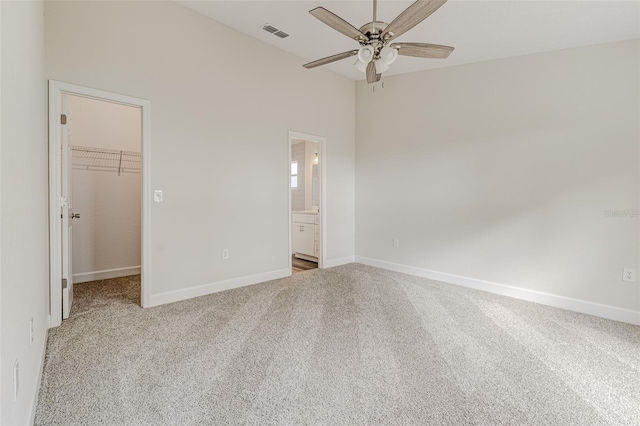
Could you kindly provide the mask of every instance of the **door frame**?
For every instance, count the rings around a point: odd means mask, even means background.
[[[49,229],[50,267],[50,327],[59,326],[62,322],[62,263],[60,202],[61,198],[61,139],[60,106],[63,95],[72,95],[134,107],[139,107],[141,111],[141,154],[142,158],[141,219],[141,303],[142,307],[149,306],[148,270],[149,266],[149,223],[150,205],[149,201],[150,187],[150,158],[149,154],[150,142],[150,101],[115,93],[53,80],[49,80]]]
[[[289,131],[288,138],[288,160],[287,169],[288,173],[287,178],[288,202],[288,234],[289,236],[287,257],[289,270],[292,269],[292,223],[291,176],[291,148],[293,139],[301,139],[318,143],[318,158],[320,174],[320,203],[318,215],[319,215],[320,235],[318,264],[318,268],[323,268],[325,258],[326,258],[326,164],[326,146],[327,142],[326,138],[320,136],[294,131]]]

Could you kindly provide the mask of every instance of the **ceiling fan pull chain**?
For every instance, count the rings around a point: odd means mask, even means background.
[[[376,83],[372,84],[372,90],[375,95],[376,89],[376,85],[374,84]],[[382,89],[386,88],[384,86],[384,81],[381,81],[381,87]]]

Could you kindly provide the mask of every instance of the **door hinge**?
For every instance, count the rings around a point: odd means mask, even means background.
[[[61,114],[60,119],[61,119],[61,123],[62,125],[66,125],[67,123],[67,115],[63,114]]]
[[[62,288],[65,289],[66,289],[68,285],[67,280],[68,279],[64,278],[62,280]]]

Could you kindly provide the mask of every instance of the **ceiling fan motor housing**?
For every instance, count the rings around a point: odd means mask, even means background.
[[[376,21],[374,22],[370,22],[362,26],[359,31],[370,39],[380,39],[382,34],[384,30],[389,24],[385,22],[381,21]]]
[[[373,59],[379,59],[380,55],[380,50],[386,45],[386,41],[381,38],[385,28],[388,26],[388,23],[381,21],[376,21],[374,22],[370,22],[362,26],[359,31],[366,36],[368,40],[362,38],[357,41],[363,46],[371,46],[374,51]]]

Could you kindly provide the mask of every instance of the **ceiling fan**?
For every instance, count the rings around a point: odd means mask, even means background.
[[[405,33],[428,17],[444,4],[448,0],[417,0],[389,24],[377,20],[377,0],[373,0],[373,21],[365,24],[359,29],[323,7],[318,7],[309,11],[310,14],[329,26],[359,43],[362,48],[337,54],[305,64],[305,68],[310,69],[357,55],[358,59],[354,65],[361,71],[365,72],[367,81],[370,85],[380,80],[382,75],[396,59],[398,55],[425,58],[447,58],[454,49],[453,47],[422,43],[389,43],[394,39]]]

